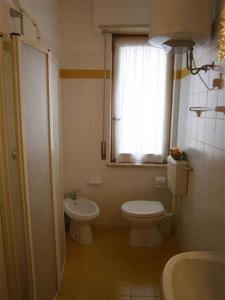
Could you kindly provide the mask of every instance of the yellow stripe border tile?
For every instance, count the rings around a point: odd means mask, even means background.
[[[106,76],[107,79],[109,79],[111,74],[110,70],[106,70],[106,74],[104,75],[104,70],[102,69],[61,69],[60,72],[60,78],[65,79],[102,79]],[[180,80],[184,78],[190,74],[189,70],[186,68],[178,70],[177,70],[173,72],[173,80]]]
[[[77,79],[103,79],[104,77],[105,76],[106,78],[110,78],[110,70],[106,70],[106,74],[104,75],[104,70],[100,69],[61,69],[60,72],[60,78],[64,79],[68,79],[72,78]]]

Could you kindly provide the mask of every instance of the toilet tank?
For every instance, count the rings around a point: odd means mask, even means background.
[[[183,196],[185,195],[187,190],[188,172],[184,167],[189,163],[185,160],[178,160],[180,161],[175,160],[170,156],[168,156],[167,161],[167,181],[168,187],[171,192],[173,196]]]

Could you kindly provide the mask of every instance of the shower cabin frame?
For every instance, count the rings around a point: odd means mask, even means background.
[[[2,222],[0,225],[2,230],[3,246],[2,244],[6,270],[6,280],[8,299],[14,299],[12,300],[20,299],[19,296],[18,275],[16,263],[15,242],[15,237],[13,227],[12,203],[12,199],[10,183],[9,166],[7,151],[7,144],[8,142],[6,126],[5,113],[6,110],[4,100],[4,91],[3,80],[4,76],[3,67],[3,48],[7,46],[10,42],[10,38],[1,34],[0,39],[0,197],[0,212],[1,216],[0,221]]]
[[[52,92],[52,61],[56,62],[50,51],[32,42],[28,41],[24,37],[12,33],[11,38],[7,38],[11,43],[12,47],[13,80],[14,100],[14,116],[17,148],[16,153],[18,169],[18,174],[21,198],[22,203],[23,225],[25,240],[25,250],[26,254],[29,280],[28,284],[29,294],[29,299],[37,300],[37,292],[33,246],[33,239],[32,235],[29,196],[27,167],[22,106],[21,75],[21,45],[23,43],[37,50],[46,55],[47,61],[47,91],[48,131],[49,151],[48,155],[49,159],[50,190],[53,221],[55,257],[55,263],[57,274],[57,290],[54,300],[60,291],[61,282],[63,269],[60,265],[60,256],[58,228],[58,216],[59,212],[56,201],[56,180],[54,174],[55,167],[53,157],[54,145],[52,105],[53,105]],[[4,245],[6,256],[7,275],[9,292],[11,292],[10,299],[19,300],[19,284],[15,248],[16,238],[13,229],[13,225],[12,204],[10,192],[11,189],[10,184],[8,160],[6,152],[7,150],[7,140],[5,128],[4,113],[4,90],[1,83],[0,90],[0,120],[0,170],[1,174],[0,183],[0,189],[2,186],[3,196],[4,199],[0,199],[1,211],[3,221],[4,239]],[[3,76],[2,69],[0,69],[0,84]],[[3,39],[0,37],[0,47],[3,48]],[[62,172],[61,160],[61,150],[60,152],[60,167]],[[2,52],[0,48],[0,61],[2,58]],[[61,149],[61,143],[58,147]],[[60,198],[63,199],[63,193]]]

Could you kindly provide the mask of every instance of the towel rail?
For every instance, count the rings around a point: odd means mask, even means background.
[[[200,117],[201,115],[201,113],[209,111],[214,111],[214,109],[210,107],[190,107],[189,110],[195,112],[196,112],[197,116]]]
[[[209,107],[191,107],[190,106],[189,111],[197,112],[196,113],[199,118],[203,112],[211,111],[220,112],[225,114],[225,106],[216,106],[215,108]]]

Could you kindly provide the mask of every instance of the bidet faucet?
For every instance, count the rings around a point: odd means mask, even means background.
[[[70,195],[73,200],[77,199],[77,192],[81,191],[79,190],[72,190],[70,194]]]

